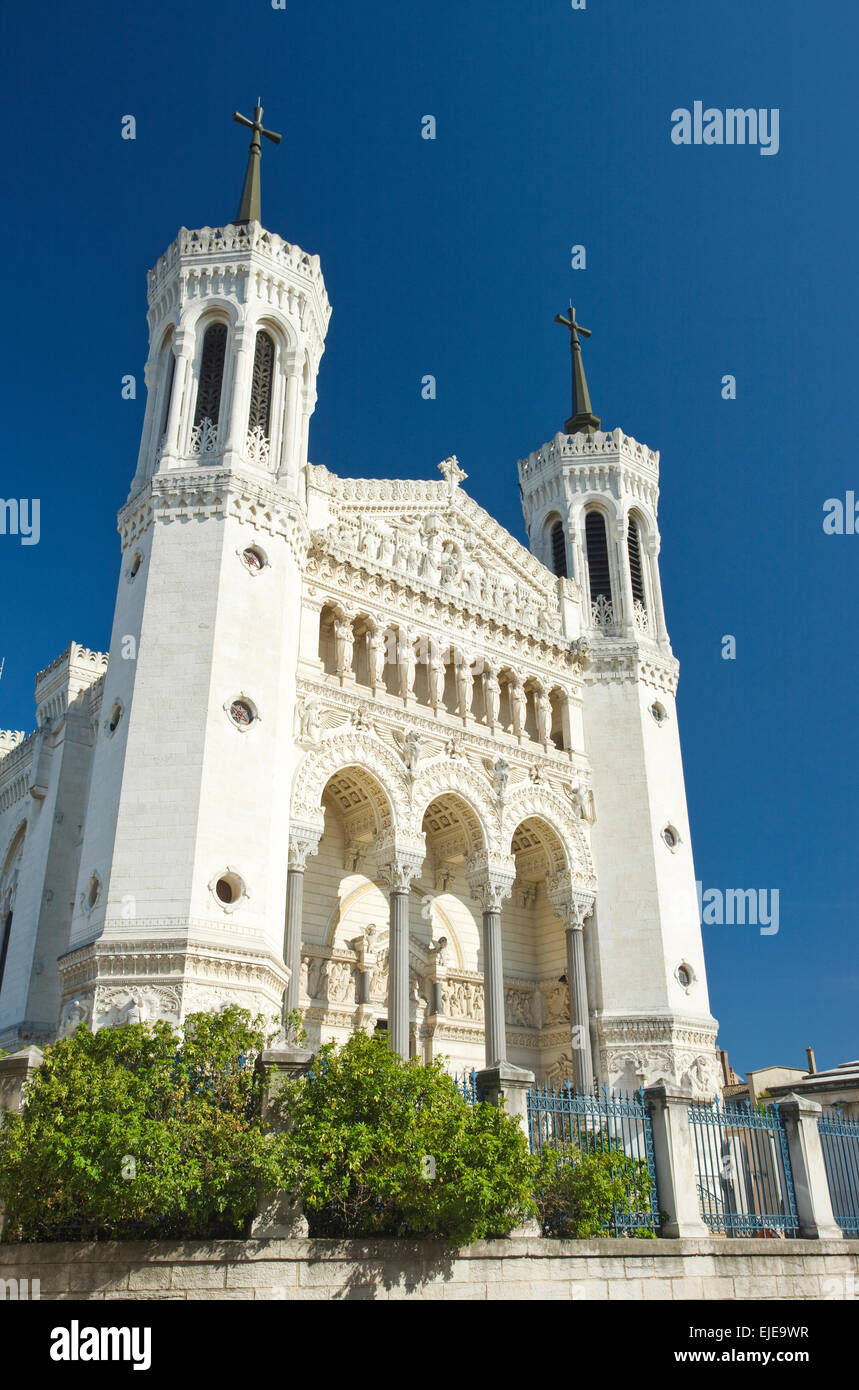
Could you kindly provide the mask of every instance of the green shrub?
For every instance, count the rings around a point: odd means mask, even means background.
[[[339,1050],[328,1043],[314,1059],[312,1077],[287,1084],[278,1100],[282,1122],[290,1128],[289,1189],[302,1202],[312,1235],[347,1237],[430,1237],[457,1244],[505,1234],[534,1211],[531,1190],[536,1166],[518,1123],[497,1106],[466,1103],[440,1060],[427,1065],[415,1059],[405,1064],[391,1052],[386,1040],[357,1033]]]
[[[245,1233],[260,1188],[275,1189],[280,1185],[286,1136],[270,1134],[260,1118],[261,1076],[253,1061],[266,1042],[264,1021],[234,1007],[219,1014],[195,1014],[186,1021],[182,1036],[164,1022],[105,1028],[93,1034],[85,1026],[46,1049],[44,1061],[28,1084],[24,1110],[7,1114],[0,1128],[0,1202],[6,1203],[6,1240],[239,1236]]]
[[[535,1187],[535,1199],[544,1236],[570,1238],[588,1238],[612,1233],[611,1221],[615,1212],[623,1215],[650,1211],[652,1184],[645,1160],[632,1158],[603,1136],[591,1136],[581,1145],[561,1143],[546,1145],[541,1152]],[[645,1228],[630,1233],[644,1236],[652,1234]]]

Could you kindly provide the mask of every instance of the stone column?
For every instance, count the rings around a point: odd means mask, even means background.
[[[486,1068],[493,1068],[506,1060],[506,1040],[505,1007],[501,937],[501,902],[510,896],[515,878],[515,864],[512,859],[494,859],[483,851],[469,859],[467,871],[472,897],[480,902],[483,910],[482,935],[484,963],[484,1019]]]
[[[256,338],[256,327],[239,326],[233,331],[233,376],[230,395],[228,427],[226,434],[225,451],[233,451],[245,456],[248,431],[248,417]],[[221,418],[225,416],[225,404],[222,399]]]
[[[287,1012],[299,1006],[302,930],[303,886],[306,861],[310,854],[317,854],[321,831],[304,827],[291,826],[288,848],[288,865],[284,949],[284,962],[290,972],[284,1007]]]
[[[425,855],[425,839],[423,835],[409,840],[390,835],[379,845],[378,856],[380,874],[388,882],[390,910],[388,965],[388,1032],[391,1049],[406,1061],[409,1055],[409,900],[411,881],[420,875]]]
[[[620,592],[622,596],[622,615],[618,613],[617,597],[615,601],[615,624],[620,625],[621,619],[631,635],[635,631],[632,583],[629,564],[628,541],[627,537],[628,519],[625,518],[617,523],[616,532],[620,585]]]
[[[659,1206],[668,1215],[660,1234],[666,1238],[709,1238],[711,1233],[700,1215],[696,1156],[689,1126],[689,1106],[693,1097],[691,1088],[657,1083],[644,1089],[652,1117],[654,1157],[657,1180]]]
[[[571,1048],[575,1088],[583,1094],[593,1090],[594,1077],[590,1030],[589,1005],[584,948],[584,920],[593,913],[594,894],[574,888],[569,873],[565,872],[547,883],[549,897],[556,915],[564,921],[566,937],[567,981],[569,997]]]
[[[843,1239],[843,1231],[834,1218],[818,1125],[822,1110],[821,1104],[792,1093],[777,1104],[785,1122],[801,1237],[812,1239]]]
[[[180,438],[182,423],[182,409],[184,404],[188,413],[191,414],[191,402],[188,400],[192,357],[194,348],[193,337],[189,329],[177,329],[173,342],[173,351],[176,359],[174,373],[173,385],[165,434],[165,440],[162,458],[177,458],[183,442]]]
[[[650,581],[651,598],[653,611],[651,620],[655,627],[655,635],[657,640],[664,642],[668,640],[664,612],[659,566],[658,562],[659,546],[658,540],[648,540],[643,544],[647,558]]]

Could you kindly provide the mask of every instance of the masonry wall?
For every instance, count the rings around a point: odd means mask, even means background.
[[[40,1280],[40,1298],[54,1300],[381,1300],[482,1301],[491,1300],[614,1301],[645,1300],[811,1300],[852,1298],[859,1275],[859,1241],[761,1241],[753,1239],[650,1242],[630,1239],[566,1242],[527,1238],[482,1242],[452,1253],[430,1243],[303,1240],[0,1245],[0,1279]]]

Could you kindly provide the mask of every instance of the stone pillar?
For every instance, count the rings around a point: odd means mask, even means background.
[[[484,850],[467,861],[467,874],[473,898],[481,903],[483,914],[482,942],[483,946],[485,1057],[487,1068],[491,1069],[506,1061],[506,1040],[505,1005],[501,940],[501,902],[510,896],[515,878],[515,864],[512,859],[493,859]]]
[[[256,334],[256,327],[239,326],[233,331],[233,375],[229,403],[228,427],[226,431],[225,451],[233,451],[245,456],[248,431],[248,420]],[[222,422],[227,413],[225,406],[226,402],[222,400],[221,411]]]
[[[615,624],[619,626],[622,619],[630,635],[635,633],[633,592],[629,561],[627,533],[628,527],[628,518],[617,523],[616,532],[620,587],[622,598],[622,614],[618,613],[617,599],[615,602]]]
[[[689,1106],[693,1097],[691,1088],[657,1083],[645,1088],[645,1098],[649,1102],[652,1119],[654,1156],[657,1179],[659,1207],[668,1214],[660,1234],[667,1238],[709,1238],[712,1234],[703,1221],[700,1212],[696,1158],[689,1126]]]
[[[0,1058],[0,1114],[8,1110],[19,1110],[23,1099],[24,1087],[38,1069],[44,1059],[42,1050],[34,1046],[30,1046],[11,1054]]]
[[[406,1061],[409,1056],[409,900],[411,881],[420,875],[425,855],[425,836],[407,839],[391,834],[379,845],[378,858],[380,874],[388,882],[390,909],[388,967],[388,1032],[391,1049]]]
[[[288,866],[284,945],[284,963],[290,972],[285,1001],[286,1012],[298,1008],[300,983],[302,930],[303,886],[307,857],[317,853],[321,831],[294,826],[290,828],[288,851]]]
[[[192,402],[188,400],[191,372],[191,364],[194,347],[193,338],[189,329],[176,329],[173,342],[173,351],[176,358],[172,391],[165,434],[165,440],[162,457],[176,459],[185,440],[181,439],[183,421],[182,410],[184,404],[187,414],[192,413]]]
[[[497,1105],[503,1103],[507,1113],[516,1119],[528,1136],[527,1097],[535,1082],[534,1072],[517,1067],[505,1060],[493,1066],[477,1071],[476,1080],[478,1099]]]
[[[250,1238],[305,1238],[308,1234],[308,1226],[300,1205],[285,1191],[263,1194],[251,1227]],[[263,1118],[271,1120],[271,1104],[286,1081],[306,1075],[314,1055],[307,1049],[289,1046],[280,1046],[263,1051],[258,1063],[265,1073],[265,1086],[262,1109]]]
[[[594,1084],[594,1076],[590,1029],[589,1003],[584,948],[584,920],[593,913],[594,897],[592,893],[574,888],[570,872],[565,872],[548,881],[547,890],[555,915],[565,922],[566,938],[567,980],[569,999],[571,1049],[575,1089],[582,1093],[592,1092]]]
[[[834,1218],[818,1125],[822,1110],[821,1104],[792,1093],[777,1104],[785,1122],[801,1237],[811,1239],[843,1239],[843,1231]]]

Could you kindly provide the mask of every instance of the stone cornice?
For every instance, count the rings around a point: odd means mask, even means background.
[[[616,428],[613,432],[595,431],[593,435],[580,434],[568,435],[560,432],[550,441],[518,463],[520,481],[523,486],[541,481],[546,473],[564,465],[578,466],[595,464],[599,466],[629,464],[644,469],[656,478],[659,470],[659,454]]]
[[[171,522],[179,520],[233,517],[254,527],[257,531],[284,537],[290,546],[297,564],[302,565],[311,542],[303,509],[297,501],[277,487],[268,486],[239,472],[200,465],[193,468],[156,474],[123,505],[118,514],[118,526],[124,550],[154,522]]]
[[[585,684],[640,681],[658,690],[674,694],[677,688],[680,665],[669,651],[653,643],[636,640],[616,640],[595,636],[589,647],[589,660],[583,676]]]

